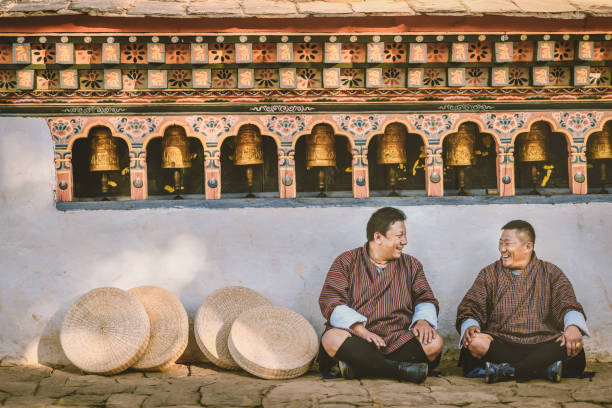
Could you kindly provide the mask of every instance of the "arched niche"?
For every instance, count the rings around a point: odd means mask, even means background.
[[[323,169],[324,173],[326,189],[326,195],[330,197],[352,197],[352,150],[350,141],[346,136],[338,134],[334,134],[334,150],[336,154],[336,165],[332,167],[317,167],[307,168],[306,163],[306,140],[308,135],[303,135],[296,141],[295,148],[295,161],[296,183],[297,195],[303,197],[313,197],[318,195],[320,191],[318,174],[320,169]],[[313,127],[314,130],[318,125],[332,126],[325,124],[318,124]]]
[[[191,161],[191,167],[183,169],[183,176],[182,178],[183,190],[179,192],[174,190],[174,170],[169,168],[162,168],[162,137],[157,137],[150,139],[146,146],[147,175],[149,199],[153,198],[156,199],[173,198],[179,193],[181,197],[188,198],[204,198],[204,156],[202,143],[196,137],[191,137],[185,132],[188,142]],[[180,127],[185,131],[184,126],[176,125],[171,125]],[[165,133],[171,128],[167,127]]]
[[[568,165],[569,151],[566,136],[558,132],[553,132],[549,123],[545,121],[540,121],[532,123],[529,132],[520,133],[516,138],[514,144],[514,154],[516,194],[521,195],[540,194],[565,194],[569,193],[569,182]],[[520,152],[527,140],[528,135],[534,132],[543,132],[548,135],[548,142],[546,146],[546,160],[540,161],[522,161]],[[535,188],[534,192],[534,180],[536,181]]]
[[[249,166],[235,164],[235,159],[237,135],[233,135],[225,138],[222,143],[220,150],[221,184],[221,190],[222,198],[244,198],[249,190],[247,179],[247,167],[251,167],[253,174],[253,183],[252,192],[257,197],[279,197],[278,178],[278,146],[274,138],[260,133],[262,140],[262,144],[264,159],[264,164]],[[239,128],[238,133],[246,126],[244,125]]]
[[[481,132],[478,125],[473,122],[467,122],[460,125],[459,131],[446,135],[443,140],[443,150],[442,155],[444,167],[444,194],[448,196],[452,196],[460,194],[460,182],[461,176],[460,172],[463,171],[464,183],[465,185],[464,190],[469,195],[497,195],[497,143],[495,138],[491,134],[487,133]],[[451,153],[451,145],[457,134],[463,131],[464,127],[474,132],[473,164],[468,166],[451,166],[448,155]]]
[[[426,155],[425,146],[422,137],[417,134],[407,132],[406,127],[401,123],[387,125],[386,130],[390,125],[399,126],[405,131],[404,147],[407,159],[406,163],[398,164],[380,164],[378,159],[379,151],[382,142],[383,134],[377,134],[370,139],[368,145],[368,167],[370,191],[370,195],[374,197],[379,196],[387,196],[391,192],[390,179],[390,171],[394,171],[396,180],[395,185],[395,189],[399,195],[408,196],[425,196],[425,167]]]
[[[96,126],[91,128],[87,137],[75,140],[72,146],[72,160],[74,191],[74,197],[75,201],[82,200],[111,199],[116,199],[122,197],[128,199],[130,198],[130,177],[129,170],[130,162],[128,144],[122,139],[117,137],[113,137],[110,129],[105,126]],[[95,171],[90,171],[90,165],[92,142],[92,134],[98,131],[102,131],[110,135],[116,147],[119,163],[119,170]],[[107,190],[106,192],[102,192],[102,186],[104,179]]]
[[[595,194],[607,194],[610,190],[610,184],[612,180],[612,158],[606,158],[611,150],[610,147],[610,139],[612,139],[612,120],[608,120],[603,127],[603,131],[595,132],[591,133],[587,139],[586,157],[587,161],[587,169],[588,193]]]

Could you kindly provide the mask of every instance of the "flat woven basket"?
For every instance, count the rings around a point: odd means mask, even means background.
[[[149,341],[150,331],[150,322],[144,307],[136,297],[121,289],[110,287],[103,287],[89,291],[77,300],[65,316],[61,329],[60,336],[61,345],[68,359],[77,367],[88,372],[108,375],[118,373],[131,366],[144,352]]]
[[[149,317],[151,328],[149,343],[143,355],[133,364],[133,368],[141,370],[162,370],[175,363],[187,346],[189,334],[189,323],[187,314],[180,300],[172,293],[165,289],[153,286],[140,286],[127,291],[136,297],[143,305]]]
[[[198,346],[209,360],[216,365],[222,368],[236,370],[241,368],[231,356],[227,346],[229,333],[233,322],[242,312],[261,306],[272,305],[267,299],[255,291],[245,287],[231,286],[217,290],[207,297],[196,313],[194,321],[194,333]]]
[[[275,306],[263,306],[243,313],[237,318],[232,326],[228,342],[230,352],[235,361],[246,371],[256,376],[266,379],[287,379],[297,377],[305,373],[316,356],[318,349],[318,337],[312,325],[302,316],[286,308]]]

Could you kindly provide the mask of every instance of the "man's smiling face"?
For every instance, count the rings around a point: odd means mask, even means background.
[[[499,249],[503,266],[510,269],[523,269],[529,263],[533,249],[533,242],[529,241],[527,234],[521,233],[517,230],[513,229],[507,229],[502,232],[499,242]]]

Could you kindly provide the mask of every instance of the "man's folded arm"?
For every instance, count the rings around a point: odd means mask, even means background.
[[[468,328],[472,326],[476,326],[480,327],[480,325],[478,321],[472,318],[466,318],[462,323],[460,328],[459,347],[460,349],[462,346],[462,342],[465,332]]]
[[[564,330],[566,330],[569,326],[573,325],[579,328],[585,337],[590,337],[590,333],[587,326],[585,316],[580,312],[576,310],[570,310],[565,314],[564,319]]]
[[[411,324],[409,328],[410,330],[415,325],[417,321],[422,320],[426,321],[435,329],[437,329],[437,312],[436,305],[430,302],[424,302],[416,305],[414,313]]]
[[[367,322],[367,318],[355,310],[350,307],[346,305],[337,305],[334,309],[330,317],[330,324],[334,327],[344,329],[350,329],[354,324],[359,323],[363,323]]]

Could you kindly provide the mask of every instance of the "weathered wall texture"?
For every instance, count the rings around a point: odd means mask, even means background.
[[[0,126],[0,361],[23,363],[66,363],[57,337],[63,315],[78,296],[95,287],[114,286],[125,289],[141,285],[157,285],[177,293],[191,316],[207,295],[224,285],[245,285],[262,293],[274,303],[299,311],[321,331],[323,322],[318,308],[317,299],[328,266],[341,251],[361,245],[365,240],[365,223],[374,208],[294,208],[156,209],[125,211],[57,211],[53,200],[54,176],[52,143],[44,119],[1,118]],[[454,324],[456,306],[481,267],[496,259],[499,228],[511,218],[524,218],[534,223],[538,236],[536,248],[539,256],[560,266],[570,278],[587,313],[593,336],[586,344],[591,356],[612,361],[612,270],[612,203],[592,203],[588,204],[529,205],[407,206],[409,242],[406,251],[420,259],[441,305],[440,330],[452,349],[457,340]]]

